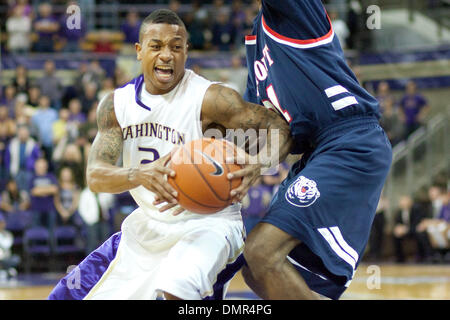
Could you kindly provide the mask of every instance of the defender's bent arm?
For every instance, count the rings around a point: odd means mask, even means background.
[[[232,191],[232,196],[238,195],[236,200],[240,201],[245,195],[248,189],[260,174],[262,168],[277,164],[285,159],[291,149],[292,143],[289,126],[285,120],[273,111],[269,110],[263,106],[247,102],[234,90],[221,85],[214,84],[210,86],[206,93],[202,107],[202,120],[206,126],[211,123],[215,123],[229,129],[241,129],[245,132],[249,129],[255,129],[257,134],[261,128],[267,130],[267,138],[266,143],[256,156],[257,160],[250,164],[245,165],[243,169],[232,174],[231,178],[244,177],[243,182],[240,187]],[[277,146],[272,146],[272,135],[278,134]],[[276,150],[275,154],[270,154],[272,150]]]

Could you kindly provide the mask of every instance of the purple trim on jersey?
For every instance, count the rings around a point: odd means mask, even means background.
[[[121,237],[121,232],[117,232],[107,240],[97,249],[87,256],[84,260],[59,282],[49,295],[48,300],[82,300],[98,282],[107,269],[114,258],[115,258]]]
[[[216,283],[213,286],[213,295],[203,298],[203,300],[223,300],[223,294],[224,286],[228,281],[232,279],[235,274],[239,271],[244,264],[244,255],[240,254],[238,258],[232,263],[227,265],[224,270],[223,270],[218,274]]]
[[[151,111],[151,108],[145,105],[139,98],[139,93],[143,83],[144,83],[144,77],[145,76],[141,75],[135,79],[135,100],[137,104],[147,110]]]

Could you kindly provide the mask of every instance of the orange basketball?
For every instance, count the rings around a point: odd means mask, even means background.
[[[209,214],[217,212],[223,209],[231,204],[230,191],[238,187],[241,183],[243,179],[235,179],[231,180],[227,179],[227,174],[234,171],[241,169],[240,165],[226,163],[226,157],[235,155],[235,145],[223,139],[216,139],[205,138],[191,141],[182,146],[178,147],[173,150],[169,167],[177,173],[174,178],[168,176],[168,182],[174,187],[178,194],[177,201],[184,208],[195,213],[204,214]]]

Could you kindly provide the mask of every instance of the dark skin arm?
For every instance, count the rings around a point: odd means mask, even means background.
[[[166,182],[165,175],[175,176],[175,172],[164,165],[169,161],[170,154],[151,163],[132,168],[124,168],[116,165],[118,158],[122,152],[123,144],[122,130],[116,118],[114,110],[114,94],[110,93],[99,103],[97,114],[98,133],[90,149],[87,166],[87,183],[90,189],[94,192],[121,193],[142,185],[149,190],[155,193],[157,197],[161,198],[170,203],[175,203],[176,191]]]
[[[230,179],[243,178],[241,185],[237,188],[231,191],[230,195],[235,203],[242,200],[250,187],[251,187],[261,174],[262,169],[274,166],[285,159],[289,152],[292,145],[289,126],[283,118],[274,112],[269,110],[262,106],[254,104],[244,101],[240,95],[233,89],[220,85],[215,84],[210,86],[205,95],[202,106],[202,112],[201,116],[203,133],[208,128],[231,129],[242,129],[244,132],[249,129],[254,129],[258,133],[260,128],[267,130],[267,142],[263,148],[255,156],[251,156],[243,151],[242,149],[238,149],[238,154],[234,161],[244,165],[242,169],[234,172],[226,178]],[[278,134],[277,145],[272,146],[272,135]],[[159,210],[164,211],[173,207],[173,204],[167,204]],[[164,202],[156,198],[155,205]],[[273,154],[266,152],[273,149],[277,152]],[[174,215],[183,211],[181,209],[173,212]],[[263,156],[266,154],[270,155],[267,157]]]
[[[274,112],[262,106],[247,102],[234,90],[221,85],[213,84],[206,92],[202,107],[202,122],[203,126],[211,125],[211,123],[230,129],[242,129],[244,132],[250,129],[254,129],[258,134],[260,129],[266,130],[267,134],[266,144],[256,155],[252,156],[241,151],[236,160],[245,161],[242,169],[233,173],[228,176],[229,179],[243,178],[241,185],[237,188],[231,191],[231,195],[235,201],[241,201],[249,189],[261,174],[261,169],[272,167],[284,160],[289,153],[292,143],[289,126],[286,121]],[[279,137],[273,141],[271,140],[274,135]]]

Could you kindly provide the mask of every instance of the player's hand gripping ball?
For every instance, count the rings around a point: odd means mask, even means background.
[[[211,214],[219,211],[229,206],[232,202],[230,195],[230,191],[238,187],[241,183],[243,179],[227,179],[227,174],[241,169],[240,165],[226,163],[226,159],[236,155],[235,145],[223,139],[219,139],[203,138],[203,139],[194,140],[174,149],[171,156],[169,167],[176,172],[175,177],[168,177],[168,182],[178,192],[177,201],[182,207],[192,212],[202,214]]]

